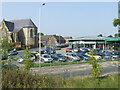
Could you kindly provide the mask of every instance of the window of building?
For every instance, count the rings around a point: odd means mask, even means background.
[[[33,37],[33,31],[34,30],[30,29],[30,37]]]

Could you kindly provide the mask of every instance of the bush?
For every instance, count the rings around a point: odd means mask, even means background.
[[[28,72],[15,70],[5,70],[4,72],[3,70],[2,76],[3,74],[2,82],[3,88],[53,88],[62,87],[63,84],[64,86],[64,79],[62,78],[53,77],[49,76],[44,76],[46,75],[41,76],[37,75],[38,74],[33,75]]]
[[[40,75],[36,74],[32,75],[31,73],[23,71],[17,70],[5,70],[4,72],[3,70],[2,76],[3,74],[2,83],[3,87],[2,85],[3,90],[5,88],[96,88],[94,87],[98,88],[118,88],[118,83],[119,75],[114,75],[106,77],[100,78],[101,80],[100,85],[97,87],[96,86],[97,80],[93,78],[83,77],[77,77],[65,78],[53,76],[44,75]]]

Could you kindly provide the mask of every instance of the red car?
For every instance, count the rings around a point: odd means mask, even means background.
[[[66,51],[66,53],[72,50],[71,48],[67,48]]]

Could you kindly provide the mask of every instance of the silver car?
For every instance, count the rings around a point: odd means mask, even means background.
[[[80,61],[82,59],[74,53],[68,53],[64,55],[69,59],[69,60],[74,62],[75,61]]]

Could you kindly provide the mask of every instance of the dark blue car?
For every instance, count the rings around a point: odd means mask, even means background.
[[[78,56],[83,60],[89,60],[89,56],[86,55],[82,53],[77,53]]]
[[[54,49],[48,48],[45,50],[47,54],[55,54],[56,52]]]

